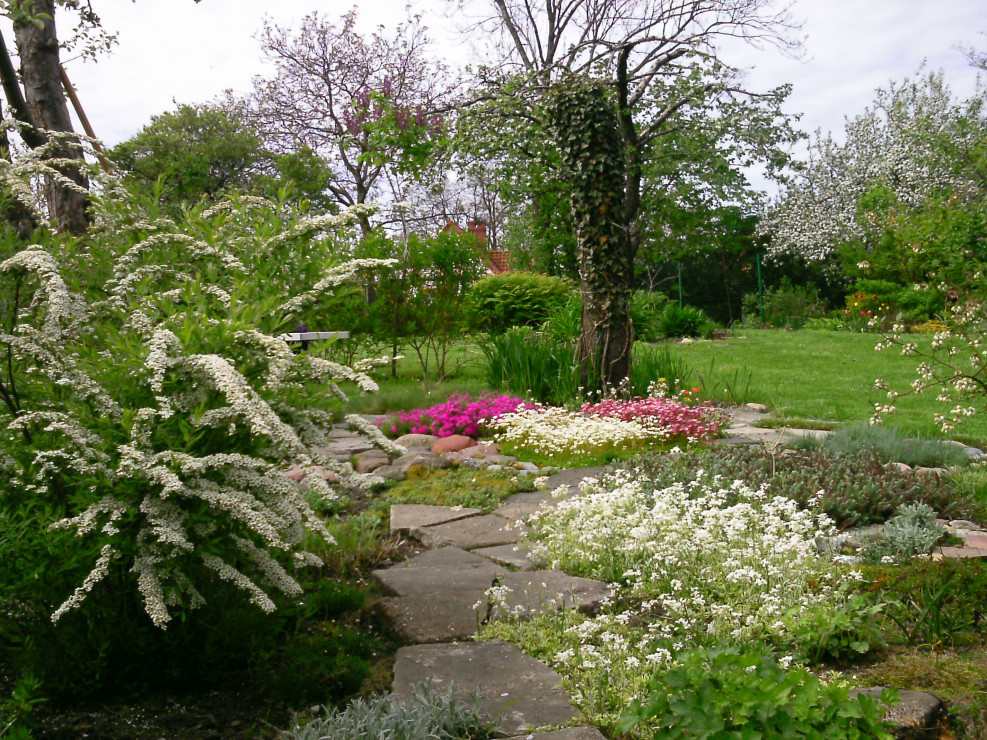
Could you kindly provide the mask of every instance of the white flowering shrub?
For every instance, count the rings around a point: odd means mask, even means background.
[[[388,261],[370,260],[332,266],[332,255],[359,213],[303,220],[286,205],[248,197],[194,212],[178,224],[109,185],[86,243],[33,244],[0,263],[4,294],[12,309],[0,332],[6,366],[0,382],[0,509],[10,511],[31,501],[46,502],[36,526],[73,533],[79,550],[96,556],[58,602],[29,604],[56,623],[96,592],[116,593],[137,588],[146,615],[160,629],[203,604],[214,590],[231,585],[260,610],[273,611],[279,594],[297,600],[302,591],[295,570],[320,561],[301,546],[307,531],[329,538],[322,521],[283,471],[288,460],[313,473],[317,466],[334,470],[345,485],[366,487],[374,481],[316,452],[328,420],[326,398],[342,394],[343,380],[371,392],[377,387],[366,373],[294,351],[278,335],[293,330],[322,299],[361,270],[385,267]],[[330,498],[335,495],[319,474],[312,474],[310,495]]]

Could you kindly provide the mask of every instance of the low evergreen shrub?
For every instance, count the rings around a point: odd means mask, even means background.
[[[474,331],[489,332],[500,334],[512,327],[521,326],[539,327],[555,309],[566,303],[575,292],[572,283],[562,278],[526,272],[508,272],[484,277],[473,285],[466,297],[465,306],[470,326]]]
[[[658,322],[658,327],[662,336],[671,338],[694,337],[707,336],[716,325],[701,309],[686,305],[682,306],[669,302],[665,307]]]

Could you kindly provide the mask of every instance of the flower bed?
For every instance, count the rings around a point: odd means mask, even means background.
[[[582,492],[531,520],[531,538],[537,543],[535,556],[570,574],[600,579],[616,585],[614,602],[595,618],[571,612],[524,621],[508,619],[488,625],[483,636],[508,639],[553,665],[582,709],[600,725],[613,728],[632,700],[642,698],[691,652],[727,646],[761,645],[785,669],[792,663],[809,662],[868,651],[868,622],[877,608],[839,584],[857,580],[859,573],[820,557],[813,543],[816,537],[833,533],[832,524],[824,514],[800,509],[794,501],[738,481],[713,483],[695,480],[652,491],[639,475],[623,471],[601,483],[584,483]]]
[[[471,436],[478,435],[485,425],[501,416],[515,411],[519,408],[535,408],[518,397],[485,395],[473,400],[468,394],[451,394],[446,401],[428,408],[397,412],[383,418],[379,423],[382,431],[389,436],[396,437],[406,433],[429,434],[444,437],[460,434]]]
[[[707,441],[718,437],[723,420],[720,413],[708,401],[698,406],[691,406],[676,400],[658,397],[635,398],[629,401],[613,400],[606,400],[593,404],[584,404],[581,409],[582,414],[640,422],[663,429],[662,438],[669,440],[680,437],[689,442]]]

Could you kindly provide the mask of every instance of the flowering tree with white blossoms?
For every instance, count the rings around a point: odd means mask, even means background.
[[[98,592],[117,594],[136,588],[152,624],[163,629],[180,613],[201,606],[213,590],[230,583],[262,611],[274,610],[276,592],[296,598],[302,593],[294,569],[320,561],[301,546],[307,531],[332,539],[300,490],[282,471],[289,460],[309,473],[310,497],[334,498],[316,466],[336,471],[344,485],[369,487],[375,480],[317,452],[330,418],[324,397],[343,394],[340,381],[352,381],[365,393],[377,388],[367,373],[374,360],[348,368],[305,353],[297,354],[278,335],[291,330],[331,291],[363,270],[387,268],[389,260],[364,260],[331,267],[332,247],[362,215],[353,211],[304,221],[285,204],[245,198],[194,211],[178,224],[108,183],[95,209],[95,222],[84,254],[71,241],[29,246],[0,263],[0,276],[12,306],[0,329],[4,366],[0,387],[0,514],[45,502],[37,527],[75,532],[79,551],[95,558],[75,575],[77,586],[52,603],[30,603],[29,607],[56,622]]]

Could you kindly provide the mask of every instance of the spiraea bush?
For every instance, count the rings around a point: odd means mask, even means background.
[[[130,661],[140,661],[140,635],[181,631],[201,613],[232,625],[246,613],[273,612],[279,604],[300,602],[304,569],[321,561],[301,545],[307,532],[331,539],[322,520],[283,471],[288,460],[311,472],[316,466],[333,469],[347,485],[369,487],[375,480],[314,451],[324,439],[330,398],[344,394],[345,382],[373,392],[369,361],[350,368],[293,350],[278,336],[304,322],[333,289],[363,270],[386,268],[388,261],[334,262],[359,213],[305,219],[288,204],[247,197],[193,210],[176,221],[161,215],[154,206],[108,182],[93,207],[94,226],[83,242],[40,233],[37,243],[19,248],[9,240],[0,269],[0,288],[5,306],[0,346],[6,356],[0,386],[0,518],[11,525],[3,549],[17,555],[0,573],[0,631],[30,647],[21,657],[58,667],[50,652],[61,646],[80,654],[72,663],[61,662],[60,682],[79,680],[73,665],[95,685],[113,671],[106,663],[123,639]],[[336,494],[314,473],[310,494],[329,499]]]

